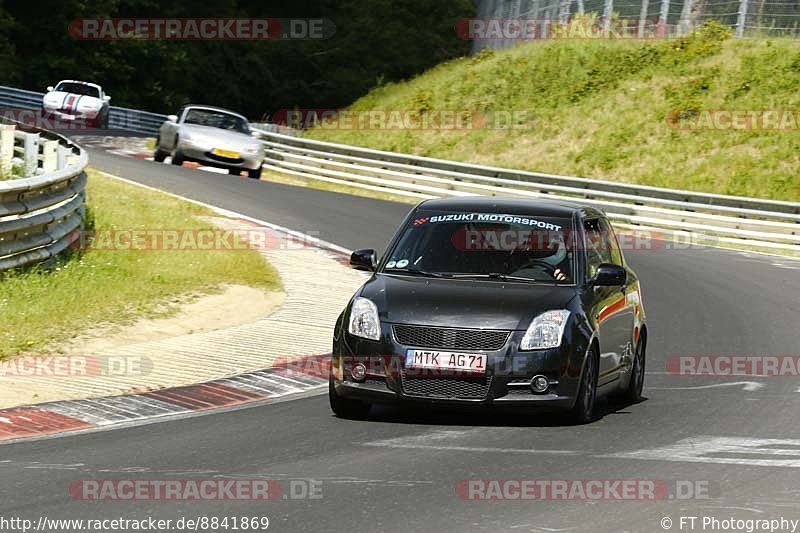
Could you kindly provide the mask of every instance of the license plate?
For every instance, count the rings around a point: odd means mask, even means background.
[[[484,354],[474,354],[408,349],[406,355],[406,368],[449,370],[454,370],[471,372],[476,373],[485,373],[486,369],[487,356]]]
[[[218,156],[233,159],[238,159],[240,155],[238,152],[226,150],[216,148],[212,150],[212,153]]]

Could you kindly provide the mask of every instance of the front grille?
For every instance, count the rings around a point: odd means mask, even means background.
[[[401,345],[445,349],[495,351],[501,349],[505,344],[510,334],[508,330],[488,330],[447,328],[409,325],[393,325],[394,337]]]
[[[469,399],[476,400],[485,399],[493,379],[484,375],[472,377],[466,376],[452,377],[407,377],[404,370],[402,376],[402,390],[405,395],[429,398],[452,399]]]

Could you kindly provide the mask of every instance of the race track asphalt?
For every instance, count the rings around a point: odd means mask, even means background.
[[[755,519],[800,519],[798,479],[800,475],[800,380],[796,377],[680,377],[666,373],[666,358],[677,355],[799,354],[800,262],[711,248],[661,249],[626,252],[642,281],[650,328],[646,400],[636,405],[602,404],[602,417],[590,425],[572,426],[553,415],[387,407],[374,409],[370,420],[362,422],[334,419],[323,394],[146,425],[0,446],[0,517],[47,518],[172,518],[268,516],[271,531],[534,531],[661,532],[664,516],[673,520],[671,530],[679,530],[679,516]],[[170,166],[91,150],[90,162],[97,169],[297,230],[314,232],[321,238],[346,247],[382,247],[411,206]],[[321,499],[282,498],[270,502],[80,501],[69,497],[69,484],[80,479],[174,479],[178,478],[271,478],[302,488],[305,479],[321,482]],[[709,497],[652,501],[466,501],[455,493],[458,482],[472,479],[607,480],[654,480],[672,487],[679,481],[697,481]]]

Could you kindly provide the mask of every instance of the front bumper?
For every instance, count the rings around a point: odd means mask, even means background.
[[[553,350],[519,351],[518,347],[525,331],[513,331],[503,347],[493,351],[481,351],[441,349],[461,353],[480,353],[488,355],[486,374],[475,374],[411,369],[405,368],[405,353],[410,348],[433,349],[429,347],[403,345],[396,341],[391,324],[382,324],[382,338],[378,342],[351,336],[344,331],[335,339],[331,370],[335,389],[340,396],[378,403],[389,403],[401,401],[452,404],[498,405],[537,407],[552,409],[567,409],[573,406],[578,388],[585,350],[580,344],[570,342],[566,335],[561,347]],[[529,387],[530,379],[543,374],[551,383],[545,393],[533,393]],[[351,371],[356,363],[362,363],[367,368],[367,375],[361,382],[352,378]]]
[[[262,166],[264,155],[260,153],[253,154],[236,150],[229,150],[237,153],[238,157],[234,158],[222,157],[211,152],[217,147],[212,147],[195,144],[189,141],[181,141],[179,151],[184,160],[196,162],[207,166],[211,166],[223,168],[255,170]]]
[[[65,121],[89,121],[96,120],[100,114],[100,110],[87,110],[82,112],[72,111],[74,112],[69,112],[62,110],[50,108],[42,108],[42,116],[45,118],[55,119]]]

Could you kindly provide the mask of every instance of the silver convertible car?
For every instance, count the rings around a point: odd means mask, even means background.
[[[156,144],[154,158],[156,162],[163,162],[167,156],[171,156],[172,164],[181,166],[187,160],[205,165],[228,169],[230,174],[239,175],[242,170],[246,170],[250,178],[259,179],[265,155],[263,145],[252,133],[248,121],[241,115],[224,109],[198,105],[187,105],[182,108],[179,115],[170,115],[160,127]]]

